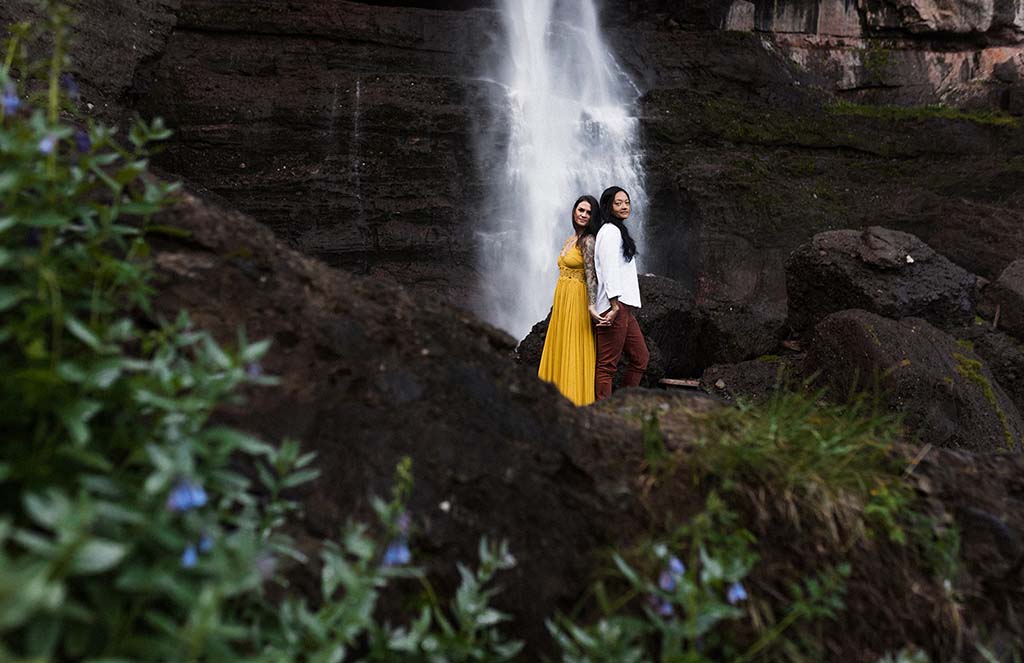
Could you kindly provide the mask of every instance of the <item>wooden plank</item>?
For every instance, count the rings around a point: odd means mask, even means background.
[[[678,379],[664,378],[659,380],[659,384],[676,387],[693,388],[699,388],[700,383],[699,380],[693,379]]]

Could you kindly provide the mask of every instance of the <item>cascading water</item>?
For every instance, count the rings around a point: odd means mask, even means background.
[[[637,119],[629,113],[638,91],[608,52],[600,33],[594,0],[501,0],[507,41],[500,81],[507,86],[509,135],[507,160],[494,176],[495,191],[487,210],[492,223],[480,233],[486,319],[521,339],[548,311],[558,273],[556,265],[560,245],[572,232],[570,217],[573,202],[584,193],[599,197],[605,187],[617,184],[629,191],[635,212],[629,223],[642,257],[644,248],[641,218],[646,206]]]

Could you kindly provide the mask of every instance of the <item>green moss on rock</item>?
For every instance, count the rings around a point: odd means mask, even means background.
[[[956,371],[962,378],[977,385],[981,390],[983,395],[995,411],[1003,428],[1004,436],[1008,449],[1012,451],[1016,445],[1005,413],[998,403],[995,392],[990,381],[982,373],[982,365],[979,360],[971,359],[961,353],[954,353],[953,357],[957,363]]]

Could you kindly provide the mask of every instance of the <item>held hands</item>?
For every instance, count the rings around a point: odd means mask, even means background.
[[[607,327],[611,325],[615,317],[618,313],[619,307],[615,305],[603,314],[599,313],[594,305],[590,305],[589,308],[590,315],[598,327]]]

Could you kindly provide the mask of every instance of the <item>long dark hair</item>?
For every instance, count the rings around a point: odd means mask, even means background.
[[[637,252],[636,244],[622,220],[612,214],[612,203],[618,192],[624,192],[629,200],[629,194],[623,189],[617,186],[613,186],[608,188],[602,193],[600,203],[602,225],[609,223],[617,227],[621,233],[622,241],[622,250],[624,259],[628,262],[632,261]]]
[[[572,208],[571,217],[571,221],[574,232],[577,233],[577,240],[576,245],[582,252],[583,246],[583,241],[586,236],[595,236],[601,224],[601,209],[597,199],[590,195],[582,195],[577,199]],[[581,202],[588,202],[591,207],[591,216],[587,225],[580,229],[575,220],[575,211]]]

